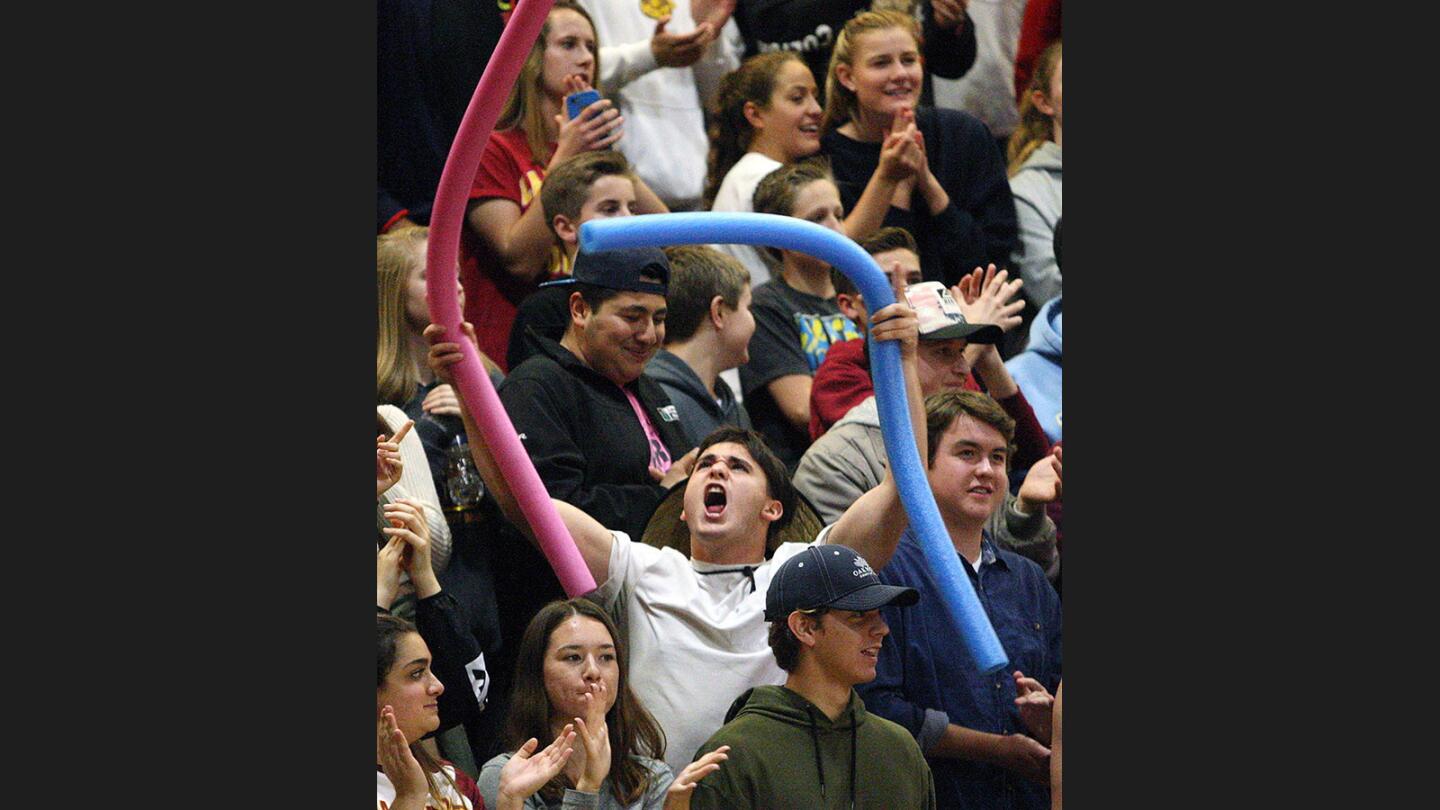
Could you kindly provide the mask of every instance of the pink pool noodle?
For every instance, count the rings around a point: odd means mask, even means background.
[[[502,107],[555,0],[521,0],[516,5],[470,101],[448,155],[432,209],[427,255],[427,303],[432,321],[445,327],[445,340],[460,344],[465,359],[452,367],[459,390],[544,553],[567,594],[573,597],[595,590],[596,583],[557,512],[494,389],[474,347],[461,330],[462,317],[456,293],[458,247],[468,195],[481,157]]]

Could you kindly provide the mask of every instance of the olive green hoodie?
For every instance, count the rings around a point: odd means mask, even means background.
[[[761,686],[747,691],[732,703],[723,726],[697,751],[695,759],[723,745],[731,745],[728,760],[699,783],[692,798],[692,809],[729,808],[799,809],[934,810],[936,803],[932,775],[913,736],[900,725],[866,712],[863,701],[852,690],[849,704],[836,721],[831,721],[822,711],[799,694],[783,686]]]

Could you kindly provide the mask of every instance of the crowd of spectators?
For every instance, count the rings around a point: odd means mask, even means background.
[[[596,588],[568,599],[453,374],[463,347],[428,315],[426,252],[431,201],[460,117],[513,8],[510,0],[382,0],[379,6],[377,213],[377,810],[513,808],[1059,808],[1062,617],[1061,197],[1062,75],[1058,0],[556,0],[522,65],[470,185],[457,269],[463,340],[470,342]],[[811,221],[861,245],[888,279],[895,303],[867,302],[852,278],[806,252],[730,243],[582,252],[580,226],[594,219],[708,210],[760,213]],[[870,357],[885,343],[898,348],[911,433],[950,545],[1008,659],[1001,671],[982,674],[969,656],[890,467]]]

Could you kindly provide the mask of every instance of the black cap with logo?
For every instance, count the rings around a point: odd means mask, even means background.
[[[810,546],[781,565],[770,582],[766,596],[765,620],[771,622],[785,620],[792,611],[822,607],[863,612],[890,605],[905,607],[915,604],[920,595],[914,588],[884,584],[868,563],[855,550],[839,545],[823,544]]]

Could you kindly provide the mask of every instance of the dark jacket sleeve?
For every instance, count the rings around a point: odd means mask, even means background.
[[[451,594],[442,590],[439,594],[417,601],[415,623],[433,658],[432,669],[445,688],[439,699],[442,730],[479,716],[488,692],[489,679],[480,645],[468,628],[461,606]]]
[[[949,79],[959,79],[974,65],[977,53],[977,45],[973,25],[967,14],[954,29],[942,29],[935,22],[930,3],[926,0],[923,5],[923,28],[925,65],[927,73]]]
[[[634,531],[635,526],[642,528],[666,491],[652,483],[616,484],[585,484],[586,459],[572,435],[573,427],[564,415],[577,406],[576,398],[568,398],[544,382],[534,378],[517,378],[513,373],[500,390],[500,398],[532,461],[550,496],[567,502],[584,511],[604,526],[625,531],[638,539],[641,532]]]

